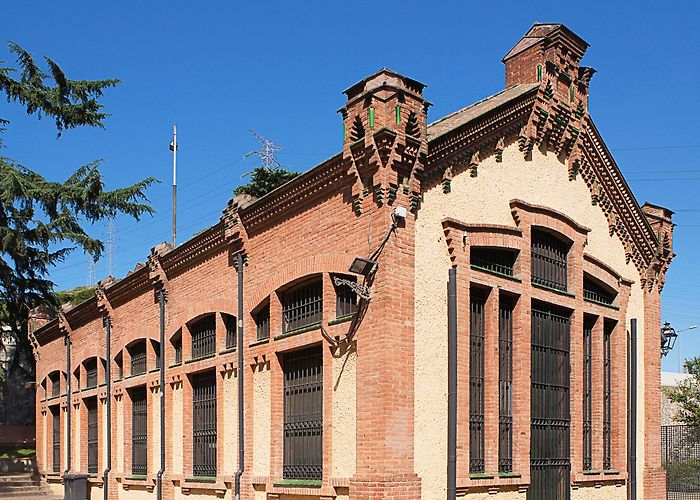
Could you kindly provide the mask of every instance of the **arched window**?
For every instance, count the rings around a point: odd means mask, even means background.
[[[546,231],[532,228],[532,257],[531,261],[532,265],[532,283],[556,290],[567,291],[567,260],[570,244],[551,233]]]
[[[323,299],[322,294],[322,281],[319,277],[296,286],[283,294],[283,333],[311,326],[320,323],[322,319]]]
[[[97,386],[97,358],[93,357],[94,358],[90,358],[83,362],[86,374],[85,383],[85,388],[93,388]]]
[[[216,319],[214,314],[210,314],[195,322],[190,326],[191,340],[191,355],[192,359],[197,359],[209,356],[214,354],[216,349]]]
[[[237,330],[236,318],[232,315],[226,313],[222,313],[222,316],[226,330],[226,342],[225,347],[228,349],[235,347],[237,338],[236,336]]]
[[[131,360],[131,376],[143,374],[146,372],[146,361],[147,357],[146,352],[146,340],[145,339],[134,342],[128,349]]]

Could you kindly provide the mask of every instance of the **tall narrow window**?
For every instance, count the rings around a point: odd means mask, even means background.
[[[469,426],[470,448],[470,458],[469,473],[483,473],[485,469],[484,430],[484,347],[485,331],[485,306],[486,294],[482,290],[472,289],[470,295],[470,364],[469,368],[470,378],[469,406],[470,422]]]
[[[193,475],[200,477],[215,477],[217,472],[217,410],[216,387],[216,377],[213,371],[192,376],[193,425]]]
[[[587,274],[584,274],[583,289],[583,295],[585,300],[588,301],[608,305],[612,305],[616,297],[617,293],[613,290],[599,282]]]
[[[115,356],[115,362],[117,366],[117,379],[115,380],[121,380],[123,377],[123,355],[121,352]]]
[[[297,286],[284,294],[283,307],[283,332],[287,332],[304,327],[320,324],[322,317],[323,300],[322,299],[322,281],[320,279]]]
[[[583,466],[584,470],[592,470],[592,337],[595,318],[587,315],[584,319],[583,352],[583,434]]]
[[[155,369],[158,370],[161,368],[160,344],[160,342],[153,341],[153,343],[153,347],[155,355]]]
[[[60,444],[60,411],[58,406],[51,406],[52,428],[52,469],[54,473],[60,473],[60,461],[61,457]]]
[[[192,359],[197,359],[215,354],[216,334],[216,328],[215,315],[211,314],[195,322],[190,328],[192,345],[191,348]]]
[[[132,414],[132,474],[137,475],[146,475],[147,467],[147,443],[148,429],[147,406],[147,395],[145,387],[142,387],[131,390]]]
[[[96,398],[90,398],[85,400],[87,411],[87,422],[88,468],[88,473],[92,474],[96,474],[98,470],[98,415]]]
[[[283,479],[322,480],[322,433],[323,417],[322,352],[320,348],[312,348],[286,354],[283,359],[284,381],[284,408]]]
[[[553,235],[540,230],[533,229],[532,234],[532,283],[563,291],[567,291],[567,257],[569,245]]]
[[[85,388],[92,388],[96,387],[97,383],[97,358],[91,358],[84,363],[85,368],[86,372],[86,381]]]
[[[229,314],[222,314],[226,330],[226,348],[232,348],[236,346],[236,336],[237,332],[236,330],[237,326],[235,317]]]
[[[336,285],[335,284],[336,294],[336,317],[340,318],[354,314],[357,310],[357,296],[353,289],[348,284]],[[341,278],[348,281],[357,282],[355,277],[342,276]]]
[[[131,375],[133,376],[143,374],[146,372],[146,340],[142,340],[137,342],[129,348],[129,352],[131,357]]]
[[[611,469],[611,414],[612,410],[611,399],[611,336],[614,326],[614,322],[606,321],[604,323],[603,350],[603,469],[607,470]]]
[[[270,332],[270,309],[269,303],[264,306],[255,314],[256,332],[256,340],[263,340],[269,338]]]
[[[174,357],[174,365],[179,365],[182,361],[182,336],[181,331],[178,331],[171,341],[173,348],[174,354],[173,359]]]
[[[60,394],[60,373],[57,372],[49,376],[51,377],[50,378],[52,387],[51,394],[52,397],[58,397]]]
[[[513,464],[512,458],[513,438],[513,321],[514,299],[502,294],[499,300],[499,472],[512,472]]]

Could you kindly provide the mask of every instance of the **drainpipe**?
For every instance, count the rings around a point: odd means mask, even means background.
[[[237,285],[238,305],[237,318],[238,322],[237,345],[238,377],[238,424],[239,466],[235,476],[235,499],[240,500],[241,481],[241,477],[244,471],[244,403],[243,392],[244,388],[243,381],[243,301],[243,257],[241,251],[237,255],[237,269],[238,287]]]
[[[630,333],[628,351],[628,363],[629,367],[628,374],[629,390],[628,417],[628,460],[629,482],[629,498],[632,500],[637,500],[636,462],[637,434],[637,319],[633,318],[630,322]]]
[[[162,477],[165,471],[165,378],[164,374],[165,370],[165,302],[165,292],[161,289],[158,294],[160,313],[160,343],[159,347],[160,351],[159,355],[160,359],[159,381],[160,389],[160,469],[157,474],[157,496],[158,500],[162,500]]]
[[[109,472],[111,471],[111,320],[107,316],[104,321],[106,332],[106,373],[105,377],[106,381],[106,415],[107,419],[106,430],[106,452],[107,450],[106,467],[104,470],[103,477],[104,499],[108,500],[109,496],[108,485]]]
[[[64,472],[64,477],[70,472],[71,466],[71,400],[70,402],[71,394],[71,348],[71,342],[70,338],[67,334],[64,339],[66,350],[67,387],[66,400],[67,404],[66,421],[66,449],[67,453],[66,468]]]
[[[457,428],[457,301],[456,278],[456,268],[453,267],[449,269],[448,291],[448,452],[447,475],[447,500],[456,500],[456,450]]]

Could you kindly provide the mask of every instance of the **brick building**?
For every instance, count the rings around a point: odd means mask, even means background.
[[[60,493],[65,470],[89,472],[90,498],[131,499],[234,498],[239,478],[241,499],[365,499],[522,498],[623,498],[636,488],[637,498],[660,499],[665,485],[659,454],[660,412],[660,294],[672,255],[672,211],[637,202],[587,111],[589,82],[595,70],[579,65],[588,44],[561,24],[536,24],[505,57],[506,89],[428,125],[424,85],[386,68],[348,88],[343,109],[343,151],[260,199],[234,198],[224,210],[220,222],[174,249],[163,243],[123,279],[101,281],[95,297],[66,311],[34,332],[37,363],[37,453],[42,475]],[[637,364],[637,379],[629,384],[630,361]]]

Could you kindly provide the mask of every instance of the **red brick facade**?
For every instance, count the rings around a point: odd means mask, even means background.
[[[342,152],[260,200],[239,197],[229,202],[219,223],[174,249],[163,243],[153,249],[147,261],[119,281],[102,281],[96,297],[68,310],[35,332],[37,367],[37,442],[40,472],[53,484],[62,478],[52,473],[50,408],[60,405],[62,424],[68,411],[73,412],[73,433],[79,418],[80,435],[72,451],[71,470],[87,471],[85,399],[95,397],[98,403],[99,473],[89,480],[94,495],[102,494],[105,459],[104,404],[111,397],[112,464],[108,482],[109,498],[123,498],[130,489],[156,493],[160,446],[157,419],[159,390],[165,390],[165,467],[162,484],[163,498],[195,493],[221,497],[233,490],[238,461],[225,443],[239,432],[229,391],[243,374],[245,468],[241,480],[243,499],[341,498],[405,500],[427,498],[415,462],[415,359],[416,271],[422,264],[416,253],[416,226],[425,190],[441,183],[446,194],[455,175],[477,176],[480,162],[493,155],[499,162],[505,148],[517,146],[526,158],[535,147],[556,152],[568,168],[571,180],[581,176],[590,190],[592,204],[599,206],[639,274],[637,282],[644,288],[644,395],[645,455],[640,498],[655,498],[664,489],[657,443],[660,430],[659,348],[660,292],[672,252],[671,212],[651,205],[640,210],[587,114],[589,68],[577,66],[588,45],[561,25],[536,26],[506,58],[506,80],[513,93],[485,101],[490,108],[458,122],[458,114],[428,128],[422,84],[385,69],[347,89],[348,102],[341,110],[346,137]],[[632,282],[586,251],[589,229],[556,210],[514,198],[510,203],[513,225],[472,224],[467,213],[459,220],[444,218],[441,225],[452,266],[457,267],[459,311],[469,311],[470,289],[475,286],[487,290],[486,329],[493,331],[501,292],[518,297],[514,311],[514,423],[513,468],[518,474],[498,476],[498,364],[498,338],[486,336],[485,468],[493,477],[469,476],[469,370],[458,371],[457,494],[527,490],[530,478],[530,302],[534,300],[561,305],[571,311],[571,488],[628,484],[627,399],[627,348],[628,301]],[[322,481],[295,484],[284,479],[284,354],[312,345],[322,349],[323,384]],[[611,470],[603,471],[601,445],[593,448],[593,471],[582,470],[583,315],[597,317],[593,346],[593,441],[602,443],[602,325],[605,318],[617,322],[612,334],[612,437]],[[213,371],[216,377],[216,478],[193,478],[193,375]],[[531,285],[531,227],[545,227],[571,242],[568,258],[569,293],[560,294]],[[337,458],[336,430],[337,364],[356,352],[354,466],[344,475],[334,474]],[[284,291],[310,277],[320,277],[323,288],[322,322],[309,328],[285,333],[282,321]],[[371,287],[371,297],[352,318],[338,318],[334,277],[351,275],[348,270],[355,256],[365,257],[378,248],[378,270],[368,278],[357,276],[358,283]],[[148,463],[145,477],[132,474],[131,393],[136,387],[146,387],[148,420]],[[470,247],[517,249],[517,279],[508,279],[471,268]],[[243,373],[238,373],[238,351],[226,343],[225,315],[237,316],[237,273],[243,272]],[[211,356],[192,360],[192,324],[208,314],[215,314],[216,346]],[[613,307],[583,300],[583,272],[614,288],[617,298]],[[469,365],[469,314],[458,313],[458,366]],[[146,373],[131,376],[131,347],[146,339]],[[165,358],[156,367],[160,323],[158,293],[165,293]],[[256,339],[255,313],[269,303],[269,339]],[[98,359],[98,387],[86,388],[85,360]],[[111,360],[106,359],[104,318],[111,320]],[[61,373],[61,396],[52,396],[50,374]],[[65,337],[72,342],[70,373],[66,373]],[[104,385],[107,363],[112,373],[111,395]],[[69,404],[65,403],[66,377],[73,377]],[[67,468],[63,427],[61,473]],[[444,477],[446,464],[435,464],[435,474]],[[559,82],[569,78],[576,87],[573,92]],[[236,270],[237,255],[244,255],[245,267]],[[175,362],[178,339],[181,343],[181,362]],[[406,217],[394,217],[396,208],[406,209]],[[164,370],[165,388],[159,387],[160,370]]]

